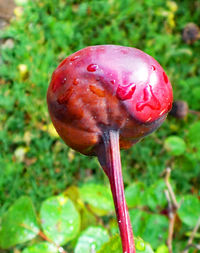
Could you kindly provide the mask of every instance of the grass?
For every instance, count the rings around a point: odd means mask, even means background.
[[[12,39],[14,43],[12,48],[1,46],[1,56],[3,63],[0,69],[0,166],[1,173],[0,182],[0,214],[4,213],[17,198],[23,195],[29,195],[38,209],[45,198],[63,192],[69,185],[81,185],[87,182],[95,182],[107,184],[107,180],[101,170],[96,158],[88,157],[72,152],[58,137],[53,130],[47,110],[46,99],[46,92],[53,71],[62,59],[85,46],[103,44],[112,44],[136,47],[144,51],[157,59],[166,71],[173,86],[175,99],[182,99],[188,102],[190,108],[194,110],[200,110],[200,90],[199,86],[200,64],[200,40],[191,45],[186,45],[182,39],[182,31],[187,23],[192,22],[199,24],[200,16],[199,1],[186,1],[140,0],[136,1],[126,0],[93,1],[35,0],[22,5],[23,14],[13,18],[10,25],[6,30],[0,33],[3,40]],[[128,186],[137,181],[143,182],[148,186],[155,184],[166,166],[172,167],[172,181],[176,186],[176,194],[180,196],[187,194],[199,195],[199,189],[200,175],[199,171],[200,153],[200,146],[198,130],[195,124],[199,124],[198,116],[189,115],[183,120],[178,120],[170,117],[159,130],[129,150],[122,152],[125,185]],[[165,143],[166,138],[175,135],[179,137],[186,143],[186,150],[177,156],[173,154],[174,147],[167,149]],[[184,233],[192,228],[182,225],[181,231],[175,239],[175,252],[179,252],[179,247],[187,238]]]

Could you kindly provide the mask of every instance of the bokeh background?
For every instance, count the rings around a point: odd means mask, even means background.
[[[170,116],[158,131],[152,134],[130,149],[121,153],[126,194],[136,235],[140,236],[152,245],[156,252],[164,253],[168,252],[165,246],[168,236],[169,219],[168,214],[168,202],[164,192],[166,188],[163,171],[168,167],[172,169],[170,181],[176,196],[181,206],[176,215],[173,240],[173,252],[181,252],[185,247],[193,229],[197,223],[200,212],[200,118],[200,74],[200,1],[178,0],[174,1],[154,0],[101,0],[97,1],[59,0],[17,0],[11,7],[14,12],[4,15],[7,6],[1,7],[1,18],[6,20],[7,25],[0,32],[0,167],[0,215],[2,216],[19,197],[26,195],[31,198],[38,213],[43,201],[51,196],[57,195],[72,187],[76,189],[86,187],[86,191],[94,191],[90,186],[100,185],[109,188],[107,179],[102,171],[96,158],[83,156],[66,147],[53,128],[47,109],[46,94],[52,72],[63,59],[72,53],[89,45],[112,44],[135,47],[140,49],[154,57],[164,68],[173,86],[175,100],[181,100],[188,104],[184,109],[184,117],[180,118]],[[115,232],[114,212],[110,211],[103,214],[95,213],[96,219],[90,219],[85,227],[101,223],[108,227],[109,233]],[[1,252],[21,252],[25,244],[21,246],[15,246]],[[196,246],[199,242],[200,234],[196,232],[193,241]],[[100,196],[98,208],[104,210],[103,201]],[[71,253],[74,245],[69,243],[65,247]],[[188,252],[199,252],[193,246]],[[68,195],[73,199],[73,191]],[[164,251],[157,251],[163,247]],[[4,5],[2,0],[0,6]]]

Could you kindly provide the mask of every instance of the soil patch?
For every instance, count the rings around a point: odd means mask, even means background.
[[[13,12],[15,7],[15,4],[13,0],[0,0],[0,29],[1,29],[6,26],[9,22],[10,18],[13,16]]]

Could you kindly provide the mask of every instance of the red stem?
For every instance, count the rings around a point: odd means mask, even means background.
[[[117,218],[122,243],[123,253],[136,253],[134,242],[132,229],[129,215],[124,193],[124,187],[122,174],[121,163],[120,153],[119,140],[119,131],[115,130],[110,130],[103,133],[103,141],[104,145],[97,153],[99,160],[105,172],[109,179],[112,193],[114,201]]]

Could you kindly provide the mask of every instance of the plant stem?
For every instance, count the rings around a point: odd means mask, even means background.
[[[198,231],[198,230],[200,227],[200,216],[199,218],[196,225],[193,230],[188,241],[186,249],[183,249],[185,250],[181,253],[188,253],[189,249],[189,246],[191,246],[194,239],[195,235]]]
[[[169,167],[165,169],[165,183],[167,187],[167,189],[163,192],[165,192],[166,198],[168,202],[168,210],[169,224],[168,235],[167,244],[169,252],[170,253],[174,252],[173,251],[172,246],[174,232],[174,228],[175,224],[177,211],[179,207],[179,205],[176,199],[176,197],[172,187],[170,183],[171,168]]]
[[[135,248],[132,229],[129,215],[128,210],[125,199],[121,165],[120,151],[119,142],[119,131],[115,130],[109,130],[104,132],[103,137],[103,144],[101,148],[97,151],[97,155],[102,166],[110,182],[111,189],[114,201],[117,218],[122,243],[123,253],[136,253]]]

